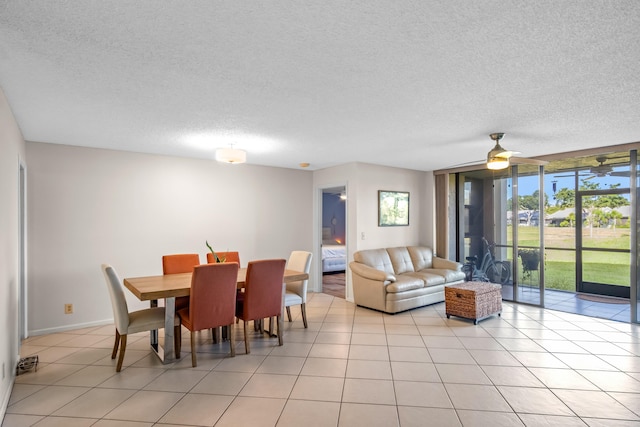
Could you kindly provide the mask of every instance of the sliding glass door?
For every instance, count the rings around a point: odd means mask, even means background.
[[[583,213],[577,217],[577,248],[576,259],[578,267],[577,287],[578,292],[618,297],[626,299],[630,298],[630,280],[631,254],[630,230],[628,222],[623,220],[623,215],[628,218],[628,214],[621,213],[629,211],[629,200],[630,192],[629,188],[616,188],[605,190],[588,190],[578,191],[576,201],[576,210]],[[617,205],[619,209],[612,209],[612,205]]]
[[[561,306],[571,295],[578,293],[578,298],[613,304],[602,296],[630,299],[630,321],[637,323],[640,318],[640,218],[638,210],[638,196],[640,184],[636,150],[634,146],[627,151],[621,150],[553,160],[544,166],[518,165],[499,172],[482,169],[451,174],[450,199],[456,206],[448,212],[457,218],[449,230],[456,237],[448,247],[461,263],[472,259],[485,278],[502,285],[503,299],[543,306]],[[493,275],[491,265],[500,265]]]
[[[515,168],[513,203],[514,211],[518,213],[514,229],[514,249],[517,255],[514,261],[516,273],[514,277],[514,289],[516,301],[542,306],[544,293],[543,287],[544,267],[543,228],[545,207],[548,201],[544,193],[540,167],[532,165],[520,165]]]
[[[543,196],[540,166],[520,165],[501,171],[481,170],[457,174],[459,231],[458,259],[474,263],[478,273],[474,276],[474,280],[486,280],[503,285],[503,299],[542,306],[544,293],[542,287],[544,274],[543,239],[544,207],[548,199]]]

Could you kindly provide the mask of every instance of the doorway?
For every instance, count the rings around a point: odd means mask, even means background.
[[[322,292],[340,298],[346,299],[346,266],[347,262],[346,239],[346,186],[340,186],[322,189],[322,205],[321,210],[322,226],[321,231],[320,264],[322,275]]]
[[[576,228],[581,231],[576,233],[576,260],[577,288],[578,292],[630,299],[630,283],[631,249],[630,230],[623,220],[625,215],[609,206],[614,205],[624,206],[630,194],[630,188],[615,188],[610,189],[578,191],[576,199],[576,212],[581,212],[581,215],[576,215]]]

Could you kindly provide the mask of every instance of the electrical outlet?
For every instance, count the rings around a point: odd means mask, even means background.
[[[72,314],[73,312],[73,304],[65,304],[64,309],[65,314]]]

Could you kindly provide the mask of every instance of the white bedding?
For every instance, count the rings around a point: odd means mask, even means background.
[[[346,249],[345,245],[323,244],[322,247],[322,263],[323,273],[329,272],[342,271],[346,270]]]
[[[346,249],[345,245],[326,245],[322,244],[322,259],[328,258],[337,257],[346,257]]]

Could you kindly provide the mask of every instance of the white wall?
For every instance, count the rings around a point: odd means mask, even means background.
[[[357,228],[356,232],[357,250],[376,248],[425,244],[430,244],[432,239],[427,230],[426,221],[433,218],[424,211],[427,205],[424,200],[432,197],[433,188],[426,189],[426,172],[424,172],[366,164],[358,164],[357,191]],[[409,226],[378,227],[378,190],[410,192]]]
[[[5,97],[4,92],[0,88],[0,269],[0,360],[3,370],[0,374],[2,379],[0,390],[0,420],[2,420],[9,398],[14,378],[19,350],[18,345],[18,295],[19,275],[18,258],[19,248],[18,244],[19,180],[19,162],[24,160],[25,146],[22,136]]]
[[[28,166],[29,327],[32,334],[39,334],[112,320],[111,304],[100,268],[101,263],[111,263],[122,277],[162,274],[161,255],[175,253],[199,253],[205,263],[205,239],[217,250],[239,250],[243,266],[251,259],[288,257],[291,250],[311,250],[314,228],[311,215],[313,200],[312,173],[308,171],[246,165],[228,165],[211,161],[27,142],[26,147]],[[129,295],[130,309],[147,306]],[[64,315],[64,303],[74,304],[74,314]]]
[[[353,163],[315,171],[314,176],[314,222],[316,230],[314,237],[314,255],[318,268],[315,283],[321,284],[320,252],[321,236],[321,215],[320,208],[322,188],[328,188],[345,185],[347,194],[346,206],[347,216],[347,262],[353,261],[353,253],[358,250],[376,248],[409,245],[427,245],[433,247],[434,241],[433,223],[434,219],[434,204],[433,173],[424,172],[359,163]],[[405,191],[410,192],[410,225],[405,227],[378,227],[378,190]],[[347,267],[346,274],[346,298],[352,302],[351,272]],[[362,232],[366,238],[362,240]]]

